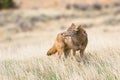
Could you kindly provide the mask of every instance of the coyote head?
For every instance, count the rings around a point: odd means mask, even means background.
[[[82,27],[81,29],[81,25],[77,26],[73,23],[71,25],[64,34],[66,36],[73,36],[77,34],[77,33],[81,31]]]

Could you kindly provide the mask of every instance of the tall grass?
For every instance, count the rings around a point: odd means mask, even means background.
[[[94,30],[94,27],[92,31],[91,29],[88,33],[89,34],[88,36],[89,42],[83,58],[82,60],[80,59],[78,51],[76,57],[77,61],[72,60],[70,57],[67,59],[61,58],[60,61],[56,55],[48,56],[46,54],[47,50],[52,46],[52,44],[48,42],[53,42],[51,38],[50,41],[43,41],[41,38],[41,42],[39,39],[38,42],[35,38],[35,44],[34,41],[29,42],[29,40],[26,41],[30,44],[24,44],[25,40],[17,40],[10,43],[13,45],[8,45],[8,43],[6,43],[8,47],[2,47],[0,44],[0,80],[120,80],[120,42],[119,32],[115,32],[115,30],[113,33],[109,32],[110,33],[103,34],[103,32],[95,31],[99,29],[98,28]],[[45,38],[48,36],[47,35],[43,37]],[[115,29],[118,30],[120,29]]]
[[[3,80],[119,80],[120,78],[120,49],[116,48],[109,48],[105,49],[100,50],[102,51],[97,50],[91,51],[86,51],[86,52],[83,58],[83,61],[80,60],[79,53],[76,55],[77,61],[73,61],[71,58],[65,59],[67,60],[62,59],[60,60],[54,55],[50,57],[45,56],[41,56],[44,54],[39,54],[39,56],[37,57],[30,57],[26,59],[25,55],[24,58],[25,59],[16,59],[20,56],[16,56],[16,58],[13,57],[1,60],[0,63],[0,79]],[[36,46],[34,50],[33,47],[30,47],[27,49],[26,47],[26,51],[29,50],[31,48],[33,51],[35,54]],[[21,48],[17,50],[22,50],[22,48]],[[26,55],[29,56],[29,55],[30,54]],[[9,49],[8,52],[9,54]],[[13,52],[14,54],[14,49]]]

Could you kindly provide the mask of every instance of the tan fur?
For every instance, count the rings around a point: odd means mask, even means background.
[[[55,42],[52,48],[48,50],[47,55],[52,55],[52,54],[55,54],[56,52],[58,52],[59,57],[61,57],[61,54],[64,53],[65,55],[68,52],[68,50],[70,50],[69,47],[67,46],[68,42],[70,42],[71,39],[69,39],[70,37],[66,37],[63,35],[63,33],[60,33],[57,36],[56,40],[55,40]],[[68,42],[67,42],[68,41]]]
[[[77,50],[78,51],[79,49],[81,57],[83,56],[83,54],[88,42],[87,35],[86,31],[80,26],[75,26],[72,22],[72,25],[67,29],[68,30],[62,33],[60,33],[58,34],[54,44],[52,48],[48,50],[47,55],[51,55],[56,53],[57,51],[60,58],[63,52],[65,56],[66,58],[70,52],[71,49],[73,53],[73,56],[75,56]]]

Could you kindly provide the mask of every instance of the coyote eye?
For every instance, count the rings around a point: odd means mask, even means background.
[[[80,28],[81,27],[77,26],[76,29],[79,30]]]
[[[79,30],[79,27],[77,27],[77,30]]]
[[[84,33],[86,33],[85,30]]]

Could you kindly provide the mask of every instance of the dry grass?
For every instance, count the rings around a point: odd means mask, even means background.
[[[120,42],[119,32],[120,28],[118,27],[116,27],[116,29],[112,27],[106,30],[109,32],[103,32],[103,30],[107,28],[103,27],[101,28],[95,28],[87,29],[87,31],[89,35],[89,43],[84,56],[83,61],[80,61],[79,53],[76,57],[78,61],[78,62],[73,61],[71,58],[69,58],[65,60],[62,59],[60,60],[57,59],[56,55],[50,56],[51,57],[46,56],[46,52],[53,42],[54,37],[48,41],[43,42],[42,39],[37,39],[39,40],[34,39],[31,40],[33,41],[23,39],[23,37],[21,41],[16,40],[8,44],[7,47],[1,47],[0,52],[0,80],[120,80]],[[44,34],[46,37],[50,35],[48,35],[44,33]],[[34,35],[39,33],[34,32]],[[50,34],[55,36],[54,32],[53,34]],[[30,43],[28,44],[23,44],[25,43]],[[111,33],[111,31],[113,32],[115,33]]]
[[[0,32],[0,80],[120,80],[120,31],[119,22],[120,17],[119,12],[116,16],[114,13],[115,9],[112,13],[111,9],[105,10],[98,12],[96,11],[92,13],[86,11],[86,13],[82,12],[77,12],[73,11],[69,12],[65,12],[66,15],[70,14],[71,12],[80,17],[76,18],[62,18],[57,20],[57,19],[44,22],[39,21],[34,21],[37,27],[38,25],[37,30],[34,30],[30,32],[15,32],[18,27],[17,23],[15,22],[17,18],[20,19],[27,20],[29,21],[28,17],[39,18],[41,14],[45,14],[45,12],[47,16],[54,16],[60,14],[61,16],[64,12],[65,11],[57,10],[25,10],[19,10],[11,12],[6,14],[1,12],[2,17],[1,15],[0,21],[1,21],[0,27],[1,25]],[[73,59],[69,58],[65,60],[63,59],[59,60],[55,55],[48,57],[46,54],[47,50],[51,47],[54,41],[57,34],[58,33],[63,31],[73,22],[80,24],[79,23],[91,24],[92,27],[86,28],[88,35],[89,42],[82,62],[81,60],[78,53],[76,57],[77,58],[77,62],[72,60]],[[103,24],[106,20],[109,23],[111,23],[111,20],[116,20],[114,19],[118,20],[118,22],[114,24]],[[109,21],[110,18],[115,18],[110,20],[110,22]]]

